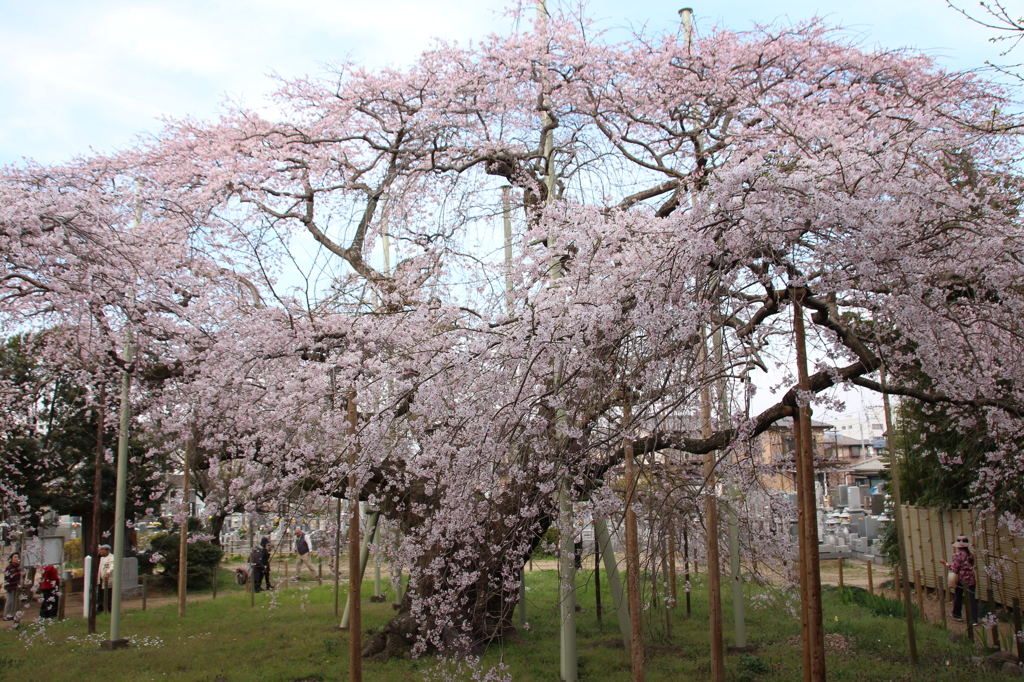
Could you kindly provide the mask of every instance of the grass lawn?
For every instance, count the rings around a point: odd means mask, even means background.
[[[218,599],[190,602],[188,616],[180,621],[174,605],[126,613],[122,619],[122,635],[134,640],[130,650],[99,652],[98,643],[109,635],[109,617],[100,616],[101,635],[88,636],[81,617],[47,627],[23,626],[17,631],[0,631],[0,679],[53,682],[92,680],[168,680],[220,682],[347,679],[347,635],[333,631],[333,586],[306,582],[275,593],[258,594],[255,608],[249,606],[249,596],[231,582],[230,571],[222,571]],[[858,605],[843,605],[834,589],[825,594],[826,633],[829,640],[827,662],[829,680],[872,681],[925,680],[929,682],[1006,679],[1001,673],[984,671],[965,662],[973,654],[963,646],[950,643],[946,632],[932,625],[919,625],[918,641],[921,663],[915,669],[906,662],[904,621],[876,616]],[[798,623],[790,610],[799,604],[783,603],[748,585],[748,641],[757,647],[755,654],[766,666],[735,654],[727,657],[728,678],[741,682],[787,682],[802,679]],[[482,660],[484,669],[503,662],[516,682],[559,680],[556,575],[552,570],[528,573],[529,626],[518,641],[492,646]],[[680,607],[673,613],[672,638],[665,637],[664,622],[655,633],[647,657],[648,681],[706,680],[709,676],[706,596],[699,581],[692,596],[692,614],[688,619]],[[619,635],[614,614],[606,611],[602,625],[597,623],[593,585],[581,573],[578,622],[580,680],[587,681],[629,681],[629,656],[615,643]],[[418,680],[434,676],[436,659],[364,663],[364,679],[377,681]],[[363,603],[364,630],[380,627],[393,613],[389,604],[373,604]],[[732,644],[731,602],[725,594],[726,644]],[[364,601],[372,594],[372,579],[365,582]],[[605,586],[603,604],[611,603]],[[645,628],[653,614],[646,612]]]

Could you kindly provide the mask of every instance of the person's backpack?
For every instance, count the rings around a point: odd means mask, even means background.
[[[258,547],[254,547],[250,555],[249,562],[252,565],[261,565],[261,549]]]

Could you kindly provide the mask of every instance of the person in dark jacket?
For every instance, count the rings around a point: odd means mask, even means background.
[[[253,577],[254,592],[261,592],[262,588],[261,584],[265,581],[268,590],[273,588],[270,582],[270,553],[268,547],[271,540],[267,537],[262,537],[260,543],[260,547],[254,551],[254,560],[253,565],[254,573]]]
[[[42,597],[42,601],[40,609],[40,619],[49,619],[56,618],[58,613],[58,600],[59,576],[56,567],[52,565],[47,565],[42,570],[38,585],[38,590]]]
[[[313,577],[317,579],[319,584],[323,583],[313,566],[309,558],[310,553],[313,548],[309,537],[300,529],[295,529],[295,535],[296,539],[295,543],[297,556],[296,567],[296,575],[295,580],[300,580],[302,567],[304,563],[308,568]]]
[[[20,609],[20,595],[23,578],[23,571],[20,560],[20,554],[15,552],[10,555],[9,562],[4,571],[4,588],[6,592],[6,602],[4,614],[4,620],[15,620]]]

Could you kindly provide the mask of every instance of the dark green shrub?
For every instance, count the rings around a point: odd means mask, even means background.
[[[187,583],[189,588],[204,587],[212,583],[213,568],[218,565],[223,555],[222,549],[205,540],[198,540],[188,544],[187,563]],[[169,533],[155,535],[150,541],[150,548],[139,555],[140,572],[144,571],[142,565],[147,564],[150,571],[154,565],[153,558],[159,554],[158,564],[164,569],[162,575],[171,582],[177,581],[179,558],[179,533]]]
[[[750,654],[743,654],[738,660],[739,678],[739,682],[752,682],[760,675],[769,674],[772,670],[770,664],[758,657]]]
[[[888,598],[882,595],[872,594],[863,588],[855,587],[845,587],[839,591],[841,603],[857,605],[869,609],[877,615],[895,618],[905,618],[905,609],[903,603],[897,600]],[[916,606],[911,605],[912,613],[917,616]]]

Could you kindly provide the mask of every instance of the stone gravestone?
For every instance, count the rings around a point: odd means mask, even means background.
[[[854,486],[850,486],[847,491],[848,495],[848,511],[862,511],[861,494],[861,488]]]
[[[846,508],[849,504],[848,489],[848,485],[839,485],[838,488],[838,506]]]
[[[139,581],[138,560],[136,557],[124,557],[122,565],[122,599],[128,599],[141,598],[142,594],[142,587]]]

